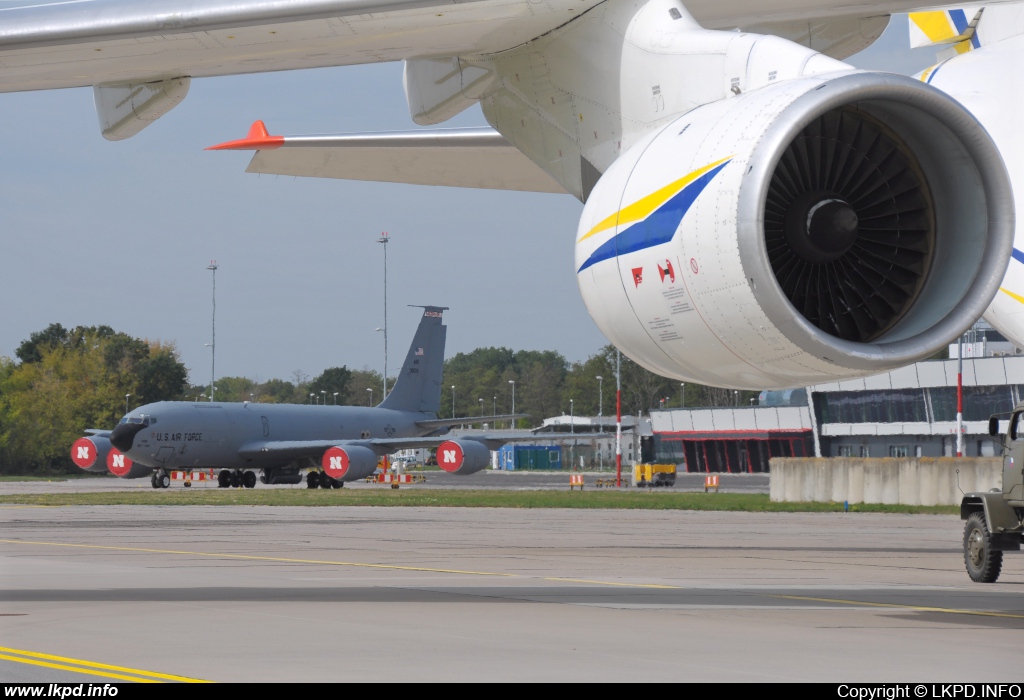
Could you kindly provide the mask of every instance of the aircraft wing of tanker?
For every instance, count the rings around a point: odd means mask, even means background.
[[[112,431],[92,430],[73,444],[70,456],[77,465],[89,471],[108,471],[126,479],[150,475],[154,487],[166,487],[171,469],[220,468],[219,482],[223,486],[256,486],[256,470],[262,470],[264,483],[299,483],[303,466],[318,465],[321,486],[333,486],[364,478],[375,471],[380,457],[403,448],[438,447],[438,465],[448,473],[471,474],[490,465],[490,451],[507,441],[498,434],[446,440],[438,435],[453,425],[515,418],[520,416],[438,419],[447,326],[442,325],[444,307],[426,306],[399,376],[389,395],[376,407],[204,402],[162,402],[144,405],[128,413]]]

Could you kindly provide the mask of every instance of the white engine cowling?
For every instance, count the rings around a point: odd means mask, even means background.
[[[599,328],[632,359],[658,374],[731,388],[787,388],[868,375],[905,365],[934,354],[973,323],[993,300],[1010,258],[1014,221],[1012,191],[1000,154],[980,124],[955,101],[916,80],[889,74],[848,71],[787,81],[696,108],[633,147],[608,169],[587,199],[576,243],[576,269],[582,297]]]
[[[486,468],[490,463],[490,450],[482,443],[471,440],[449,440],[441,444],[437,450],[437,461],[440,468],[448,473],[464,475],[476,473]]]
[[[74,464],[85,471],[93,473],[103,473],[107,471],[107,455],[111,449],[109,438],[102,436],[94,435],[80,438],[74,442],[71,448],[71,459]]]
[[[362,479],[373,473],[377,469],[378,455],[371,449],[363,446],[353,445],[330,447],[324,454],[321,460],[321,465],[327,475],[336,480],[345,482]]]

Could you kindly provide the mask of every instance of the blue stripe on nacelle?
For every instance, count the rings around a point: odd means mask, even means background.
[[[599,262],[622,255],[646,249],[671,241],[679,227],[683,218],[696,199],[710,182],[728,163],[727,161],[706,173],[685,187],[644,220],[633,225],[613,237],[597,248],[579,269],[578,273]]]

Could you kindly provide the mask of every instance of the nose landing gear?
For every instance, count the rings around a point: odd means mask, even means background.
[[[155,489],[168,488],[170,485],[170,476],[167,471],[162,469],[153,473],[151,477],[151,486]]]

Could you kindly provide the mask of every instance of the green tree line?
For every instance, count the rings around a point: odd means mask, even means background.
[[[180,360],[173,344],[137,339],[106,326],[77,327],[69,330],[57,323],[33,334],[16,349],[16,360],[0,357],[0,472],[41,473],[72,469],[69,453],[71,444],[89,428],[112,428],[124,413],[126,403],[137,404],[182,398],[187,385],[187,370]]]
[[[128,408],[164,400],[209,400],[210,384],[188,384],[188,373],[173,344],[137,339],[106,326],[66,328],[53,323],[18,346],[14,359],[0,357],[0,473],[47,473],[76,470],[70,462],[69,446],[89,428],[111,429]],[[616,351],[610,344],[582,362],[570,362],[558,352],[488,347],[453,356],[445,361],[439,417],[486,417],[512,413],[514,387],[516,413],[530,416],[519,421],[519,427],[537,426],[546,418],[562,414],[614,416]],[[219,402],[314,403],[367,406],[382,400],[382,375],[375,370],[331,367],[312,378],[297,369],[289,380],[273,379],[265,381],[229,376],[216,379],[214,397]],[[650,409],[745,404],[755,393],[716,388],[660,377],[622,356],[622,409],[624,414],[646,414]]]

